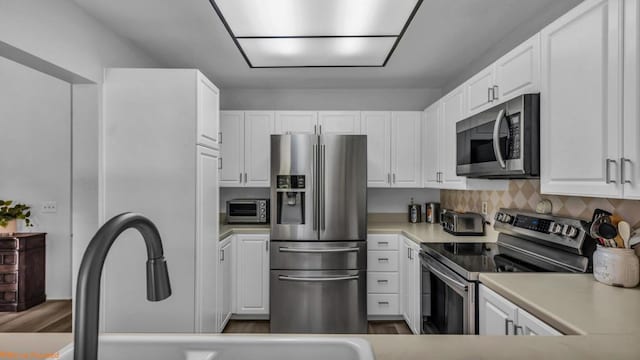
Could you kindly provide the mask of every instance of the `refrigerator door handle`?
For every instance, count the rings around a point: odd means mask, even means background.
[[[279,250],[280,252],[297,253],[338,253],[355,252],[359,252],[360,248],[356,247],[338,248],[296,248],[280,247]]]
[[[325,211],[326,199],[326,183],[325,179],[326,173],[326,145],[321,145],[321,160],[320,164],[321,168],[321,176],[320,181],[321,185],[320,212],[320,224],[321,230],[326,230],[326,215]]]
[[[315,232],[318,228],[318,218],[319,214],[318,207],[318,188],[317,185],[313,195],[313,229]],[[314,144],[312,149],[313,151],[313,168],[315,179],[319,179],[318,172],[318,145]]]

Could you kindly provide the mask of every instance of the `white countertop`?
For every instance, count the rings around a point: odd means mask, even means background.
[[[627,289],[608,286],[595,281],[592,274],[540,273],[486,273],[480,275],[480,281],[488,287],[558,330],[566,334],[594,335],[599,334],[631,334],[640,336],[640,287]]]

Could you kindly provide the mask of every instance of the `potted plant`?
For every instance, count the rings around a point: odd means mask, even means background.
[[[20,219],[25,221],[25,226],[28,227],[32,226],[30,219],[31,214],[30,207],[24,204],[13,204],[13,200],[0,200],[0,233],[7,233],[11,234],[16,232],[17,228],[17,220]]]

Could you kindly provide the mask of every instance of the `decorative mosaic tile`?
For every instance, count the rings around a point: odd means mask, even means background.
[[[553,206],[552,211],[554,215],[577,218],[589,221],[595,208],[603,209],[618,214],[636,228],[640,227],[640,200],[628,200],[582,197],[576,197],[553,195],[545,195],[540,193],[540,180],[510,180],[507,191],[480,191],[446,190],[441,191],[441,207],[461,211],[481,212],[482,201],[487,202],[490,219],[493,219],[495,212],[502,207],[534,212],[538,202],[543,199],[550,200]]]

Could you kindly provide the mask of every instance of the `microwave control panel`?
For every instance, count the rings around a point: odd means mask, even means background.
[[[520,113],[516,113],[508,116],[509,137],[508,148],[508,152],[507,159],[519,159],[521,151],[521,143],[520,136],[521,130]]]

